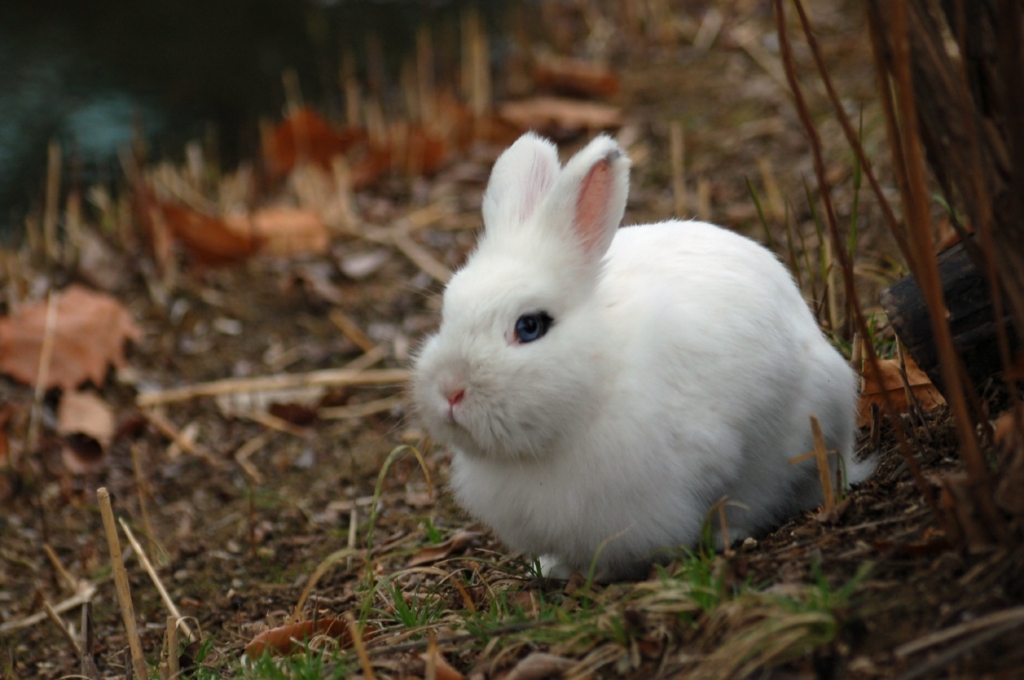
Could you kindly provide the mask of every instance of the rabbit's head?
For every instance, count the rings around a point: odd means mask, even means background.
[[[440,331],[426,342],[417,359],[413,388],[416,410],[435,439],[474,457],[544,457],[558,438],[572,435],[574,429],[601,406],[603,357],[612,352],[593,293],[601,277],[601,262],[623,217],[628,189],[629,160],[616,143],[606,135],[596,138],[561,168],[554,145],[530,133],[513,144],[496,162],[483,201],[484,234],[465,267],[454,276],[445,290]]]

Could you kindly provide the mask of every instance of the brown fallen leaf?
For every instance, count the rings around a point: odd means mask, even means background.
[[[519,661],[513,669],[505,676],[503,680],[541,680],[545,678],[560,676],[577,664],[575,661],[552,654],[541,652],[534,652]]]
[[[429,665],[432,659],[435,671],[435,676],[437,680],[463,680],[464,675],[454,668],[448,663],[443,654],[434,647],[424,653],[420,654],[419,658]]]
[[[69,287],[56,297],[57,305],[53,352],[45,388],[60,387],[69,392],[88,379],[98,386],[104,384],[108,366],[122,367],[126,365],[123,346],[125,340],[140,341],[141,333],[125,307],[114,298],[76,284]],[[0,318],[0,371],[32,386],[37,380],[47,307],[46,300],[20,307],[14,315]]]
[[[307,621],[283,625],[260,633],[245,647],[244,654],[252,659],[258,658],[267,652],[273,654],[286,655],[301,649],[300,643],[318,635],[324,635],[337,639],[343,648],[352,644],[346,621],[335,618],[322,618],[315,621]],[[363,640],[372,639],[374,633],[368,628],[363,634]]]
[[[67,392],[62,396],[58,409],[57,432],[65,438],[62,447],[62,458],[66,468],[74,474],[88,474],[100,471],[106,465],[106,454],[115,432],[115,419],[111,408],[104,400],[94,393],[86,391]]]
[[[205,214],[184,206],[166,202],[158,203],[158,209],[171,236],[186,249],[191,257],[199,264],[212,265],[221,265],[246,259],[262,247],[266,239],[259,235],[254,230],[240,231],[232,228],[225,220]]]
[[[558,55],[545,54],[539,55],[534,65],[534,80],[538,88],[549,91],[602,98],[610,98],[617,94],[619,87],[619,79],[607,65]]]
[[[264,140],[264,156],[271,173],[275,178],[286,175],[302,161],[313,163],[329,170],[331,161],[335,156],[343,155],[352,147],[366,140],[366,133],[360,129],[338,130],[309,107],[302,107],[293,112],[281,122],[268,139]]]
[[[412,557],[407,565],[409,567],[419,566],[432,563],[445,558],[455,552],[462,550],[474,540],[482,535],[478,532],[460,531],[449,539],[439,544],[425,548]]]
[[[587,130],[597,131],[618,128],[622,123],[622,112],[619,107],[600,103],[553,97],[536,97],[536,98],[504,103],[498,107],[498,117],[517,127],[520,131],[535,130],[543,134],[562,136],[571,133]]]
[[[225,226],[251,243],[257,242],[262,244],[261,253],[284,257],[302,254],[322,254],[329,248],[330,236],[322,219],[313,211],[287,207],[271,207],[258,210],[249,214],[228,216],[224,221]]]
[[[859,406],[858,427],[864,427],[871,424],[871,404],[875,403],[884,409],[884,399],[883,394],[887,393],[895,409],[902,414],[910,408],[900,370],[899,361],[895,359],[885,359],[878,362],[883,379],[880,386],[871,368],[866,362],[863,371],[863,385]],[[905,357],[907,381],[915,397],[923,410],[928,411],[945,404],[944,398],[928,377],[909,356]]]

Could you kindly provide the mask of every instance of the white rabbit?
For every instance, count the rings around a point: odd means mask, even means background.
[[[451,485],[459,504],[491,526],[507,547],[541,559],[549,576],[565,578],[574,570],[586,574],[595,560],[601,579],[638,578],[676,546],[694,546],[709,508],[724,496],[743,507],[729,507],[729,537],[742,539],[822,502],[822,492],[814,460],[791,466],[789,460],[813,449],[809,415],[819,417],[828,448],[839,450],[848,482],[865,480],[874,466],[853,460],[856,376],[823,336],[790,274],[773,254],[748,238],[706,223],[673,221],[618,229],[627,201],[629,160],[612,138],[599,136],[561,168],[554,144],[528,133],[506,150],[494,166],[483,202],[484,233],[474,253],[445,289],[440,331],[426,341],[417,359],[412,386],[416,409],[434,439],[452,448]]]

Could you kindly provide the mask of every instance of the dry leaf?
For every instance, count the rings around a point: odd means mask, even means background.
[[[540,680],[561,675],[566,671],[574,667],[577,662],[566,658],[543,652],[534,652],[519,661],[513,669],[505,676],[504,680]]]
[[[266,652],[273,654],[287,655],[302,648],[299,643],[318,635],[324,635],[337,639],[343,647],[350,645],[351,640],[346,621],[335,618],[322,618],[315,621],[307,621],[280,626],[260,633],[246,646],[244,653],[251,659],[259,658]],[[362,634],[364,641],[372,638],[369,629]]]
[[[86,391],[66,392],[62,397],[58,409],[57,433],[67,435],[77,433],[86,435],[94,439],[106,448],[111,442],[115,428],[115,419],[111,408],[104,400],[94,393]]]
[[[429,664],[432,655],[435,672],[435,676],[437,680],[463,680],[464,676],[449,664],[443,655],[435,647],[427,652],[419,655],[420,659]]]
[[[60,387],[69,392],[88,379],[98,386],[103,385],[109,364],[121,368],[126,365],[123,349],[124,340],[130,339],[137,342],[141,337],[141,332],[124,306],[114,298],[73,284],[56,297],[57,305],[53,352],[45,388]],[[0,318],[0,370],[26,384],[34,385],[37,379],[47,308],[46,300],[19,308],[13,316]]]
[[[606,98],[613,97],[619,90],[619,79],[611,69],[606,65],[568,57],[547,54],[538,56],[534,69],[534,79],[537,87],[541,89],[578,95]]]
[[[285,207],[272,207],[258,210],[250,214],[232,215],[225,219],[224,223],[228,228],[248,241],[262,243],[261,252],[270,255],[285,257],[301,254],[320,254],[325,252],[329,246],[330,240],[328,231],[322,219],[314,211]]]
[[[884,393],[888,393],[889,399],[898,413],[906,412],[909,408],[906,392],[900,372],[899,360],[895,359],[878,360],[879,368],[882,374],[882,383],[880,387],[870,366],[866,361],[863,370],[864,385],[861,394],[859,408],[858,427],[864,427],[871,424],[870,404],[875,403],[884,409]],[[945,404],[944,398],[926,375],[916,364],[910,356],[905,356],[907,380],[915,397],[923,410],[928,411]]]
[[[407,566],[414,567],[432,563],[445,558],[451,554],[463,549],[482,534],[478,532],[460,531],[444,542],[423,549],[411,558]]]
[[[274,131],[264,144],[264,156],[273,175],[279,177],[287,174],[303,160],[329,170],[332,157],[344,154],[352,147],[366,140],[365,132],[361,130],[338,130],[308,107],[302,107],[291,113]]]
[[[115,432],[115,422],[114,415],[109,405],[97,395],[91,392],[81,391],[77,392],[67,392],[62,396],[58,409],[57,433],[63,436],[61,451],[64,465],[71,473],[79,475],[97,473],[106,466],[106,454]]]
[[[239,231],[231,228],[225,220],[207,215],[187,207],[165,202],[157,204],[169,232],[188,252],[197,263],[209,265],[220,265],[245,259],[259,250],[264,244],[264,239],[253,230],[247,231]]]
[[[525,100],[503,103],[498,110],[498,116],[503,120],[517,127],[522,131],[535,130],[543,134],[562,136],[568,133],[586,130],[602,130],[618,128],[622,123],[622,113],[619,107],[599,103],[552,97],[538,97]]]

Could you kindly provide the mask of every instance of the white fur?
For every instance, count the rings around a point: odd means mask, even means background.
[[[441,330],[426,342],[417,360],[413,389],[417,410],[433,437],[453,450],[451,484],[458,502],[489,525],[512,550],[543,557],[552,576],[588,570],[596,554],[599,573],[609,579],[639,577],[670,548],[695,545],[709,508],[723,496],[743,506],[729,508],[730,539],[758,533],[822,501],[815,462],[791,465],[788,460],[813,449],[809,414],[819,416],[828,448],[839,449],[849,482],[866,479],[873,465],[853,460],[856,376],[821,333],[791,276],[773,254],[747,238],[707,223],[674,221],[619,229],[628,190],[628,160],[611,138],[598,137],[560,170],[552,144],[528,134],[506,151],[494,167],[484,202],[485,233],[467,265],[453,277],[445,293]],[[513,329],[520,315],[544,310],[555,320],[547,334],[533,343],[516,343]],[[583,205],[600,205],[597,245],[584,241]],[[447,396],[460,390],[465,396],[450,409]],[[587,177],[612,177],[610,186]]]

